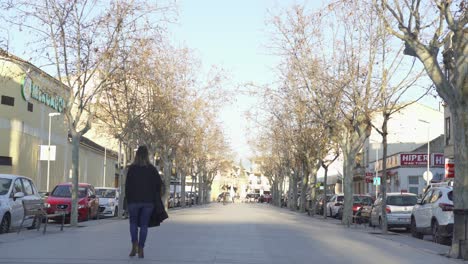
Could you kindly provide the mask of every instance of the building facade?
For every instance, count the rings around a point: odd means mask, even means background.
[[[39,190],[44,191],[50,190],[58,183],[71,181],[71,153],[72,147],[69,139],[67,122],[63,112],[67,102],[69,91],[67,87],[54,78],[33,65],[0,49],[0,173],[21,175],[33,178]],[[117,155],[114,151],[108,150],[88,139],[83,137],[80,148],[80,182],[85,182],[98,186],[116,186],[116,173]],[[49,162],[46,154],[41,158],[41,144],[43,151],[48,149],[49,139],[53,150],[55,145],[55,157],[51,157]]]
[[[443,148],[441,148],[441,138],[444,128],[444,121],[442,112],[419,103],[414,103],[393,114],[388,122],[387,151],[387,156],[396,159],[396,154],[414,152],[419,148],[427,147],[427,143],[431,141],[432,153],[443,153]],[[375,175],[375,161],[381,160],[383,155],[382,138],[380,134],[373,128],[371,134],[365,143],[354,173],[354,192],[357,193],[375,194],[377,191],[372,179]],[[392,189],[399,192],[402,187],[396,187],[398,182],[401,184],[405,180],[389,177],[395,181],[391,182],[389,186],[396,186]],[[383,121],[381,116],[377,114],[373,119],[374,124],[379,128]],[[403,175],[401,170],[399,175]],[[418,152],[424,152],[423,149]]]

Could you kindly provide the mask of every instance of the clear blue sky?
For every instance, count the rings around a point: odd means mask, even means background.
[[[310,10],[320,7],[324,1],[320,0],[186,0],[177,0],[178,10],[177,23],[170,25],[169,30],[174,44],[187,47],[193,50],[195,55],[202,61],[204,67],[199,72],[206,72],[211,65],[216,65],[225,69],[231,79],[226,88],[234,91],[236,87],[246,83],[253,83],[261,85],[276,81],[274,71],[279,59],[271,55],[267,47],[271,37],[271,29],[267,23],[272,14],[278,14],[279,10],[291,6],[296,3],[305,3]],[[252,108],[258,102],[256,98],[243,94],[238,93],[231,104],[226,104],[220,112],[220,117],[223,124],[225,133],[234,151],[238,153],[240,158],[246,161],[252,153],[248,145],[248,140],[256,131],[249,131],[245,116],[245,112]],[[24,35],[18,36],[14,34],[12,38],[12,52],[25,59],[29,59],[29,55],[24,44]],[[426,98],[421,102],[437,108],[437,100],[430,98]]]
[[[178,23],[170,27],[174,42],[189,47],[202,62],[205,68],[211,65],[217,65],[225,69],[231,79],[227,88],[234,90],[239,85],[251,82],[260,85],[273,82],[275,78],[273,71],[279,60],[271,55],[271,51],[267,47],[271,37],[267,22],[272,13],[277,14],[279,10],[297,3],[307,3],[309,8],[318,7],[322,1],[318,0],[311,1],[277,0],[238,0],[234,1],[222,0],[178,0],[179,10]],[[256,104],[257,100],[244,94],[237,94],[234,103],[225,106],[222,110],[220,116],[224,126],[224,131],[233,148],[244,161],[252,154],[247,142],[249,137],[255,131],[248,131],[244,113]]]

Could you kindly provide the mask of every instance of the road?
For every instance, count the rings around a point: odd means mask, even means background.
[[[398,263],[461,263],[461,261],[449,259],[438,254],[446,251],[448,247],[400,235],[391,235],[385,236],[374,234],[372,229],[354,228],[345,228],[333,220],[326,221],[265,204],[229,204],[225,206],[215,203],[209,205],[170,211],[170,218],[159,227],[150,229],[145,252],[145,259],[129,258],[130,243],[128,229],[128,220],[106,219],[81,223],[83,227],[73,228],[68,227],[61,233],[56,226],[51,226],[45,236],[34,230],[24,230],[18,235],[14,233],[0,235],[0,263],[65,263],[70,264],[153,263],[184,264],[188,263],[233,264],[354,263],[362,264],[367,263],[391,264]]]

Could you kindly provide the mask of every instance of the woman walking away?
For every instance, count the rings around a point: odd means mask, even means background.
[[[144,258],[144,248],[148,230],[148,226],[153,214],[166,214],[163,206],[161,210],[162,201],[160,196],[161,192],[162,181],[156,168],[150,162],[147,146],[140,146],[137,151],[133,164],[129,166],[126,179],[125,194],[129,214],[130,230],[132,248],[129,256],[134,256],[138,253],[138,258]],[[162,222],[162,217],[159,222]]]

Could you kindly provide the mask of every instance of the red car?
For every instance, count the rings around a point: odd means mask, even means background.
[[[79,198],[78,203],[78,221],[85,221],[91,219],[91,218],[96,219],[98,215],[99,211],[99,198],[96,196],[94,187],[90,184],[86,183],[80,183],[78,193]],[[66,211],[66,218],[70,219],[71,207],[72,198],[71,200],[72,187],[72,183],[64,183],[56,186],[50,194],[46,199],[47,213],[53,214],[59,211]]]
[[[361,207],[366,206],[372,205],[374,202],[373,198],[371,196],[365,195],[356,194],[354,195],[353,196],[353,205],[352,212],[353,210],[353,215],[356,215],[357,212]],[[342,219],[344,206],[345,205],[341,205],[338,211],[337,217],[338,219]]]

